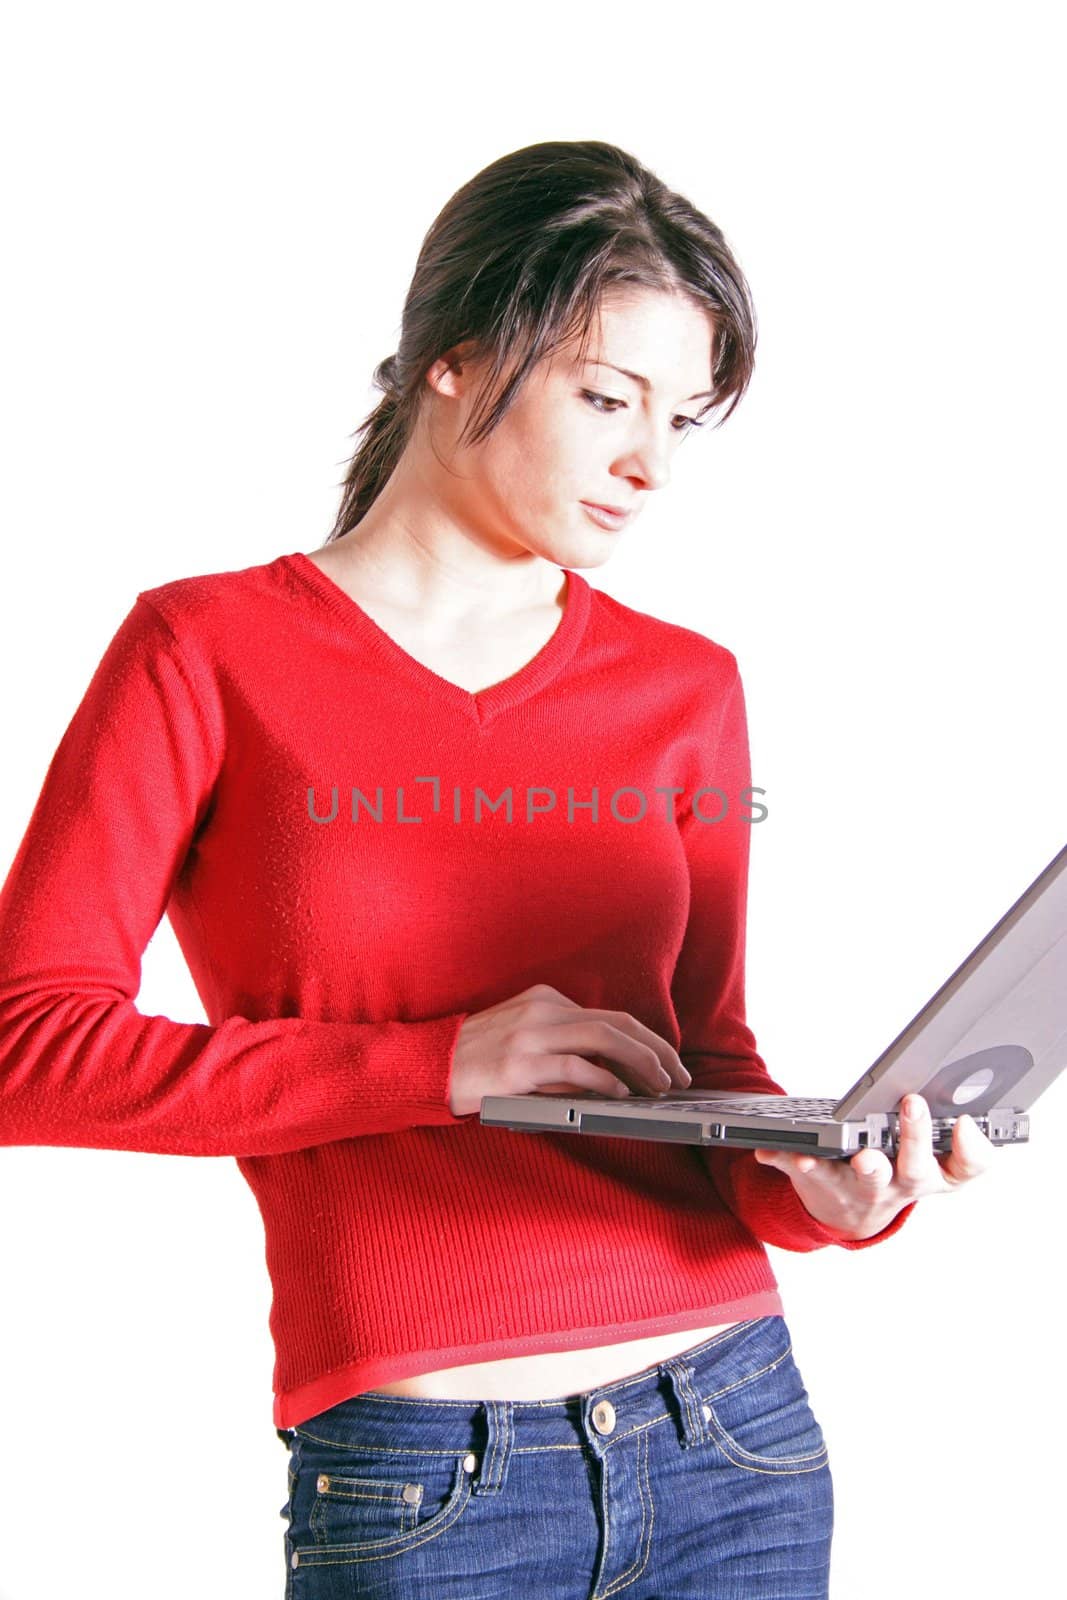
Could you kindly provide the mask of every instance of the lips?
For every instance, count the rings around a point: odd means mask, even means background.
[[[583,507],[594,524],[607,531],[616,532],[627,526],[631,515],[630,510],[615,510],[594,502],[582,502]]]

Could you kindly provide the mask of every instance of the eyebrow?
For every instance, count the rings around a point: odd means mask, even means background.
[[[652,386],[648,378],[640,374],[604,361],[589,359],[586,364],[608,367],[621,373],[637,382],[647,391],[651,390]],[[707,397],[714,397],[715,390],[708,390],[689,396],[689,400]]]

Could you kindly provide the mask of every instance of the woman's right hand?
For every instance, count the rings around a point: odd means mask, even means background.
[[[586,1090],[601,1094],[654,1093],[690,1085],[691,1077],[672,1045],[626,1012],[584,1007],[543,982],[466,1019],[459,1030],[452,1061],[450,1107],[456,1117],[478,1112],[484,1096]]]

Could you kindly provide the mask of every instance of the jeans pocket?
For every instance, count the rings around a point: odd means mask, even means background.
[[[365,1448],[357,1445],[323,1444],[300,1435],[294,1444],[295,1478],[292,1500],[291,1540],[301,1566],[323,1562],[374,1560],[396,1556],[444,1533],[460,1519],[470,1497],[472,1485],[470,1456],[460,1452]]]
[[[828,1463],[828,1447],[820,1425],[814,1414],[790,1345],[786,1351],[755,1373],[719,1391],[702,1396],[707,1430],[721,1451],[735,1466],[756,1472],[793,1473],[819,1470]]]

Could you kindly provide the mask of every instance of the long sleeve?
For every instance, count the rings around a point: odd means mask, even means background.
[[[202,660],[190,656],[162,613],[140,594],[112,639],[50,762],[36,806],[0,893],[0,1144],[74,1146],[194,1155],[268,1156],[358,1135],[473,1120],[453,1117],[448,1100],[453,1049],[466,1012],[396,1022],[327,1021],[288,1016],[261,1021],[233,1015],[213,1026],[142,1014],[135,1008],[143,952],[164,913],[190,847],[209,812],[226,742],[217,688]]]
[[[788,1093],[770,1077],[745,1018],[745,954],[748,877],[753,813],[758,819],[760,801],[752,796],[749,745],[744,693],[735,658],[727,652],[733,675],[722,699],[717,738],[704,756],[712,775],[699,780],[706,794],[690,793],[679,821],[690,873],[690,906],[684,939],[672,980],[672,996],[681,1036],[679,1053],[697,1088],[734,1089],[743,1093]],[[710,1178],[723,1201],[751,1232],[763,1242],[800,1253],[834,1243],[848,1249],[864,1249],[898,1232],[915,1206],[906,1206],[884,1230],[864,1240],[848,1240],[823,1227],[804,1207],[787,1173],[757,1163],[754,1152],[734,1147],[700,1147]]]

